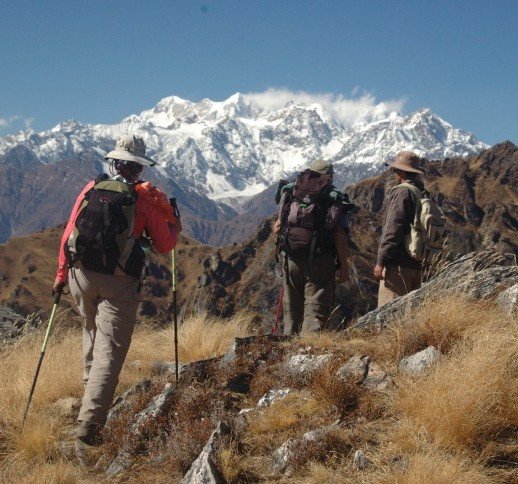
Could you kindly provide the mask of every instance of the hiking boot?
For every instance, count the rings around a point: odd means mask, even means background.
[[[89,422],[80,422],[77,431],[76,436],[78,440],[87,445],[92,446],[96,446],[102,444],[102,438],[100,434],[102,427],[101,425]]]

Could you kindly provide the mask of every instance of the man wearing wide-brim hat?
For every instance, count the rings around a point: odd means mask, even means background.
[[[397,185],[390,191],[388,206],[380,240],[376,265],[374,269],[374,276],[380,283],[378,298],[378,307],[382,306],[387,303],[420,287],[422,282],[422,272],[421,263],[411,257],[405,247],[405,236],[410,233],[410,228],[415,216],[417,204],[416,190],[412,186],[422,191],[424,187],[420,177],[425,173],[419,168],[420,159],[416,153],[409,151],[400,151],[393,163],[385,163],[397,178]]]

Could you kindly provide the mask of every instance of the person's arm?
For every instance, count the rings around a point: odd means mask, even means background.
[[[160,253],[166,253],[172,250],[176,246],[179,235],[182,229],[180,219],[177,219],[175,223],[169,222],[161,209],[151,203],[144,203],[138,208],[142,210],[145,217],[144,227],[147,235],[152,240],[154,249]]]
[[[411,222],[410,218],[410,214],[412,210],[412,200],[410,190],[406,188],[401,188],[394,191],[390,200],[380,241],[376,265],[374,269],[374,275],[379,281],[383,278],[382,273],[384,268],[392,262],[396,262],[397,257]]]
[[[345,230],[341,226],[337,226],[334,231],[333,235],[336,249],[340,265],[340,268],[338,274],[338,282],[342,283],[348,281],[349,277],[347,257],[347,242]]]

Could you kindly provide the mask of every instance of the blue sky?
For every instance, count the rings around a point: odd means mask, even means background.
[[[428,107],[457,127],[474,132],[479,139],[492,144],[508,138],[518,144],[518,1],[295,1],[199,0],[179,1],[10,1],[2,0],[0,20],[0,136],[30,126],[37,130],[48,129],[64,119],[93,123],[115,123],[125,116],[152,107],[159,99],[173,94],[193,101],[206,97],[221,101],[235,92],[261,92],[271,88],[355,97],[368,93],[378,101],[403,100],[403,112],[408,113],[422,107]]]

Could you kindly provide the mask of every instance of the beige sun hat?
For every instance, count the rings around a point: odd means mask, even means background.
[[[330,174],[330,175],[334,173],[333,166],[332,164],[321,159],[314,161],[314,163],[308,168],[312,171],[322,174]]]
[[[389,168],[398,169],[402,171],[421,174],[425,173],[419,169],[419,163],[420,159],[416,153],[409,151],[402,151],[397,154],[394,163],[385,163]]]
[[[146,149],[146,143],[142,137],[134,135],[122,136],[117,140],[115,149],[106,154],[104,160],[111,159],[129,161],[135,162],[145,166],[152,166],[157,165],[155,161],[145,155]]]

